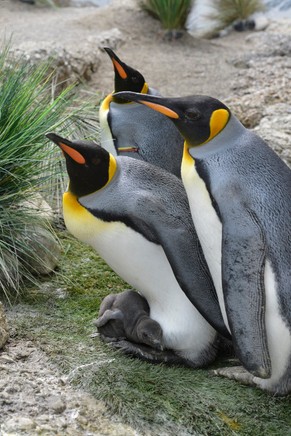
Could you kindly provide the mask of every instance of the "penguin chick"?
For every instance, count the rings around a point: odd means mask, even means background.
[[[100,306],[98,319],[94,322],[100,334],[110,340],[115,339],[127,339],[132,342],[137,343],[142,343],[159,350],[163,350],[162,339],[163,333],[160,324],[149,317],[150,309],[146,299],[136,292],[131,290],[128,290],[118,294],[108,294],[103,300]]]
[[[163,332],[164,347],[174,351],[184,359],[191,361],[192,366],[204,366],[213,360],[217,352],[216,345],[217,334],[212,325],[223,334],[229,334],[224,324],[211,278],[193,225],[185,191],[180,180],[166,171],[145,162],[125,157],[115,157],[96,144],[80,141],[71,142],[54,134],[46,135],[61,148],[65,156],[69,180],[68,191],[64,193],[63,202],[64,219],[68,229],[76,238],[92,246],[115,272],[145,297],[149,305],[151,318],[160,324]]]
[[[182,180],[187,193],[194,224],[215,285],[225,323],[230,329],[236,353],[245,368],[253,374],[256,385],[277,394],[286,394],[291,392],[291,198],[291,171],[270,147],[257,135],[244,127],[223,103],[211,97],[198,95],[181,98],[164,98],[126,92],[117,95],[146,105],[170,118],[185,138],[182,166]]]
[[[97,329],[102,340],[108,343],[115,348],[119,349],[124,353],[154,363],[162,363],[180,365],[193,366],[193,362],[180,356],[174,350],[164,349],[163,340],[163,333],[160,324],[150,318],[150,309],[146,299],[137,292],[132,290],[128,290],[118,294],[109,294],[103,300],[100,306],[98,319],[93,322]],[[219,351],[219,355],[224,356],[233,356],[231,342],[221,336],[217,340],[215,346]]]
[[[120,99],[112,92],[104,100],[101,105],[99,114],[101,134],[101,146],[114,155],[126,155],[134,158],[143,160],[165,169],[181,178],[181,167],[183,138],[168,119],[159,114],[154,112],[143,106]],[[149,87],[141,73],[122,62],[110,48],[104,48],[112,61],[114,69],[115,76],[114,80],[115,92],[124,91],[133,91],[153,95],[158,95],[157,91]],[[171,153],[165,153],[165,149],[171,146]]]

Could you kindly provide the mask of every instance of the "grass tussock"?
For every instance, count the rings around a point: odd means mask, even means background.
[[[38,248],[36,234],[38,228],[49,228],[49,223],[43,217],[36,208],[28,207],[29,203],[38,192],[43,192],[47,199],[54,198],[59,186],[64,184],[63,166],[59,164],[59,152],[44,138],[47,131],[64,130],[71,133],[79,127],[82,131],[85,124],[80,121],[84,112],[84,108],[80,110],[76,106],[76,98],[73,92],[73,87],[67,87],[58,96],[54,96],[54,87],[53,74],[49,73],[52,66],[48,63],[41,63],[37,66],[31,65],[28,62],[12,58],[9,52],[9,47],[5,46],[0,52],[0,217],[0,292],[8,298],[18,293],[24,279],[34,280],[34,272],[31,265],[37,262],[41,263],[43,258],[42,254],[45,248],[41,239]]]
[[[188,15],[194,2],[193,0],[141,0],[141,6],[153,16],[158,19],[161,23],[164,29],[168,30],[177,29],[184,29],[187,18]]]
[[[264,10],[264,6],[262,0],[212,0],[211,8],[213,8],[213,12],[208,17],[218,22],[218,29],[223,29],[238,20],[245,20],[253,14]]]

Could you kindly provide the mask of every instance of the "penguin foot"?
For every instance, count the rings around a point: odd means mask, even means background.
[[[118,340],[110,343],[110,345],[119,350],[123,353],[152,363],[182,364],[186,364],[173,351],[169,350],[161,350],[155,349],[143,344],[134,343],[127,340]],[[107,337],[105,342],[109,342]]]
[[[225,377],[232,380],[235,380],[245,385],[252,386],[258,386],[255,382],[255,377],[241,366],[235,366],[231,367],[219,368],[217,369],[209,371],[212,375]]]

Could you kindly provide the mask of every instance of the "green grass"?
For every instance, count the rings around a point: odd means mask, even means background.
[[[237,382],[211,376],[208,369],[197,370],[181,367],[170,367],[163,365],[154,365],[124,356],[89,335],[95,331],[91,321],[96,317],[100,302],[105,295],[111,292],[120,292],[127,287],[93,251],[64,233],[60,235],[63,247],[63,254],[58,273],[39,288],[30,287],[21,305],[14,327],[15,335],[35,341],[67,375],[72,383],[85,389],[99,399],[104,400],[111,412],[120,415],[124,421],[151,434],[178,435],[198,435],[217,436],[244,435],[255,436],[270,435],[287,436],[291,434],[291,397],[277,398],[257,389],[241,385]]]
[[[63,165],[58,163],[60,151],[45,138],[45,132],[57,130],[71,134],[75,131],[84,133],[84,129],[92,134],[92,127],[90,123],[91,114],[88,104],[77,104],[77,99],[72,86],[66,87],[59,95],[55,95],[54,80],[51,63],[42,62],[37,65],[31,65],[28,61],[18,58],[13,58],[9,51],[9,45],[0,48],[0,207],[0,288],[5,294],[8,299],[19,292],[23,279],[35,280],[34,273],[31,267],[32,260],[38,264],[42,263],[42,253],[45,249],[35,236],[38,229],[44,227],[50,229],[49,223],[27,205],[27,200],[33,202],[34,193],[43,193],[46,200],[50,201],[59,199],[58,189],[63,191],[64,180],[63,171]],[[88,122],[82,121],[85,111]],[[35,250],[37,243],[39,250]],[[34,241],[33,247],[30,241]],[[95,136],[97,131],[95,126]]]
[[[186,20],[189,13],[194,2],[193,0],[141,0],[141,6],[153,16],[158,19],[159,19],[164,29],[184,29]]]

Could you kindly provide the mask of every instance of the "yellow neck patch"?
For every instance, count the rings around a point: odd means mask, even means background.
[[[102,110],[107,111],[105,110],[109,110],[110,104],[113,98],[113,97],[112,93],[108,95],[103,101],[101,106]]]
[[[117,167],[117,165],[115,157],[110,153],[109,154],[109,163],[108,176],[108,180],[104,187],[108,185],[111,181],[115,174]]]
[[[146,94],[148,93],[149,87],[147,83],[145,82],[141,91],[141,93]]]
[[[74,211],[75,214],[79,214],[83,213],[84,209],[84,208],[78,201],[76,196],[69,191],[65,191],[63,195],[63,205],[66,206],[67,209]]]
[[[190,155],[189,150],[189,148],[186,141],[184,141],[183,154],[182,161],[186,163],[187,164],[193,165],[195,162],[194,158]]]
[[[210,141],[213,138],[224,128],[228,121],[230,115],[228,111],[224,109],[218,109],[213,112],[210,119],[210,135],[207,141],[206,142]]]

